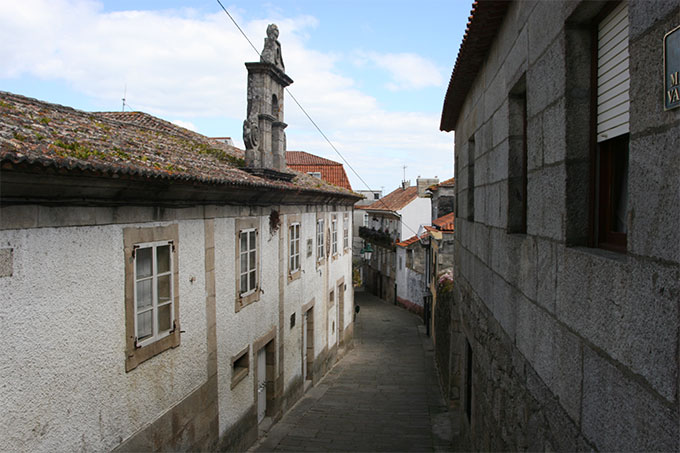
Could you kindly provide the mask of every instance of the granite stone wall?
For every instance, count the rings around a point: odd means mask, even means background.
[[[455,129],[457,214],[454,253],[454,297],[449,327],[452,349],[448,389],[453,405],[460,408],[461,448],[479,450],[677,450],[680,446],[679,387],[680,277],[680,206],[678,151],[680,140],[680,110],[664,111],[661,96],[663,73],[662,43],[664,34],[680,25],[680,6],[677,2],[629,1],[630,33],[630,131],[627,217],[628,241],[626,254],[588,247],[590,85],[592,21],[605,6],[604,2],[563,1],[559,2],[513,2],[465,102]],[[508,234],[508,191],[515,136],[519,129],[510,94],[520,86],[525,89],[527,122],[527,234]]]

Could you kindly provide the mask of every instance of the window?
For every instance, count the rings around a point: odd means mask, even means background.
[[[629,95],[628,9],[623,1],[612,10],[604,14],[597,27],[597,38],[592,41],[597,44],[596,56],[592,66],[598,68],[592,72],[596,75],[596,130],[595,169],[594,173],[595,197],[592,202],[594,213],[594,244],[598,247],[625,253],[627,245],[627,229],[626,220],[628,191],[629,115],[630,106]]]
[[[468,422],[472,421],[471,420],[472,398],[472,375],[473,353],[470,343],[466,339],[466,370],[465,393],[465,413],[467,417]]]
[[[320,218],[317,222],[317,261],[322,261],[325,256],[325,249],[324,244],[325,246],[324,235],[324,220]]]
[[[369,215],[368,213],[364,213],[363,225],[366,227],[370,226],[369,225]]]
[[[331,245],[332,255],[334,256],[338,254],[338,247],[337,216],[333,214],[331,224]]]
[[[375,200],[378,200],[380,198],[380,194],[378,193],[374,193],[373,195]]]
[[[509,101],[510,119],[508,165],[508,183],[507,232],[526,234],[527,228],[527,121],[525,77],[524,75],[511,91]]]
[[[290,246],[289,253],[290,256],[289,261],[289,272],[291,275],[294,274],[300,270],[300,223],[292,223],[289,228],[289,237],[290,241],[289,248]]]
[[[232,357],[232,371],[231,390],[248,375],[249,371],[249,353],[250,349],[248,345],[247,347],[236,355],[237,356]]]
[[[126,371],[130,371],[146,360],[168,349],[180,345],[177,249],[178,245],[178,228],[176,224],[164,227],[140,228],[125,228],[123,232],[125,255],[126,351]]]
[[[259,252],[259,236],[258,232],[259,218],[249,218],[247,219],[237,219],[235,232],[237,244],[235,248],[236,258],[236,283],[235,308],[237,312],[249,304],[258,300],[260,295]]]
[[[307,172],[307,174],[311,176],[316,178],[321,179],[321,173],[319,172]]]
[[[256,290],[257,286],[257,265],[256,261],[257,243],[256,239],[257,229],[247,229],[240,232],[240,292],[241,296],[250,294]]]
[[[135,273],[134,283],[135,327],[135,336],[138,348],[147,345],[169,335],[174,327],[173,290],[172,255],[171,250],[173,241],[161,241],[161,242],[137,244],[133,247],[133,253]]]
[[[597,163],[599,167],[597,188],[598,192],[598,218],[597,243],[599,247],[617,251],[625,252],[627,243],[627,227],[626,223],[627,195],[628,155],[628,134],[599,143],[598,147],[599,159]]]
[[[343,247],[345,250],[349,249],[349,218],[348,214],[344,214],[343,219]]]
[[[475,190],[475,174],[474,170],[475,160],[475,142],[473,137],[468,142],[468,148],[467,152],[468,160],[467,164],[468,172],[467,197],[467,218],[470,222],[475,220],[474,192]]]

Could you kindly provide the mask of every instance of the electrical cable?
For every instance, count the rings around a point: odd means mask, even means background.
[[[286,86],[285,90],[290,96],[303,113],[334,151],[351,170],[370,192],[374,192],[367,183],[358,173],[345,158],[334,145],[322,130],[312,118],[297,99]],[[220,0],[216,0],[220,6],[243,36],[260,58],[261,58],[261,54],[253,43],[248,37],[233,17],[223,5]],[[390,212],[397,216],[401,217],[397,212],[389,208],[382,199],[377,200]],[[418,237],[418,233],[408,225],[402,221],[401,223]]]

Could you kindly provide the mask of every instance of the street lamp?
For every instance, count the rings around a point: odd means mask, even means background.
[[[373,251],[373,250],[370,243],[365,243],[364,247],[362,248],[360,252],[363,257],[365,261],[370,261]]]

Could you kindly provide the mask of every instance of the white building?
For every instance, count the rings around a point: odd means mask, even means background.
[[[371,260],[367,265],[364,273],[364,284],[369,291],[387,301],[397,303],[395,288],[397,265],[395,250],[395,243],[416,234],[420,229],[431,222],[431,215],[430,198],[426,198],[426,188],[437,179],[418,180],[416,185],[411,187],[407,180],[397,189],[369,205],[357,208],[365,212],[367,225],[359,229],[362,241],[371,243],[374,250]]]
[[[323,375],[352,338],[351,232],[352,206],[359,196],[303,174],[289,174],[263,166],[243,169],[243,151],[142,113],[88,113],[0,91],[0,316],[5,337],[2,348],[0,443],[6,451],[201,450],[243,450],[256,439],[259,423],[268,416],[275,420]],[[266,128],[259,128],[260,156],[267,160],[269,141]],[[266,61],[257,64],[272,79],[282,76],[275,64]]]

